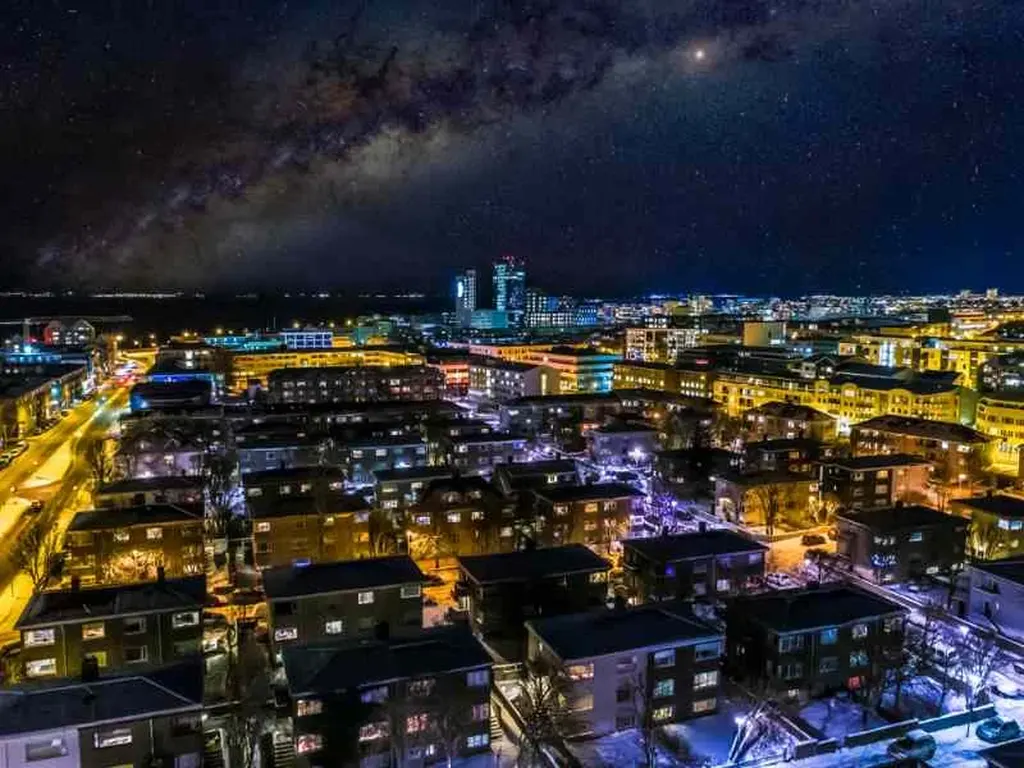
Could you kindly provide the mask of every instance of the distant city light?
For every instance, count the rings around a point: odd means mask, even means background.
[[[705,60],[707,54],[704,48],[698,48],[694,50],[693,55],[693,59],[699,62]]]

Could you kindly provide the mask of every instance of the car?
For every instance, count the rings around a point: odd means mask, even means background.
[[[992,743],[996,743],[1016,739],[1021,736],[1021,729],[1018,723],[1014,720],[998,716],[994,716],[981,722],[977,729],[977,734],[980,739]]]
[[[1012,668],[1015,672],[1019,674],[1024,675],[1024,662],[1018,661],[1013,661],[1012,664]]]
[[[936,741],[932,735],[921,729],[914,729],[888,745],[887,752],[889,756],[901,759],[912,759],[920,761],[930,760],[936,752]]]
[[[827,550],[819,548],[811,548],[805,551],[805,562],[818,562],[827,557],[829,554]]]
[[[31,503],[27,511],[31,514],[36,514],[42,511],[44,507],[44,502],[40,500],[36,500]]]
[[[1022,693],[1020,686],[1010,680],[1002,679],[994,683],[991,687],[992,692],[1003,698],[1010,699],[1017,699],[1024,698],[1024,693]]]
[[[2,455],[0,455],[0,468],[4,468],[10,465],[11,461],[10,457]]]
[[[838,529],[834,526],[830,527],[827,533],[828,539],[835,541],[838,539]]]
[[[805,546],[820,546],[826,544],[827,540],[825,536],[818,534],[804,534],[801,538],[801,544]]]
[[[906,590],[913,593],[920,593],[926,590],[926,585],[918,581],[908,582],[905,586]]]

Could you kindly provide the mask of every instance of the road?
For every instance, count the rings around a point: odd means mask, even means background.
[[[56,526],[61,535],[76,512],[92,504],[88,488],[91,478],[91,470],[85,457],[88,446],[95,441],[104,438],[127,403],[128,388],[123,387],[108,391],[106,403],[97,399],[86,402],[46,433],[31,440],[29,449],[0,475],[3,490],[0,494],[7,515],[0,523],[0,620],[0,642],[8,642],[15,637],[13,626],[32,593],[32,583],[25,574],[15,572],[11,560],[12,545],[31,525]],[[10,514],[15,505],[6,502],[24,496],[45,501],[45,507],[38,515]]]

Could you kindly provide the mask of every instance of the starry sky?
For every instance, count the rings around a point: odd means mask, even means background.
[[[1024,1],[906,0],[289,0],[8,0],[0,18],[0,283],[99,287],[266,288],[297,287],[442,289],[459,266],[484,266],[502,253],[520,254],[540,287],[574,293],[721,291],[792,294],[813,291],[926,291],[989,286],[1024,292],[1024,235],[1019,224],[1024,193]]]

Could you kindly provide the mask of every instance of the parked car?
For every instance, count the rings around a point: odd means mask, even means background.
[[[920,729],[914,729],[902,737],[892,742],[887,749],[887,753],[892,757],[925,761],[930,760],[936,752],[936,742],[932,735]]]
[[[11,457],[4,455],[0,455],[0,468],[4,468],[11,464]]]
[[[827,535],[830,540],[835,541],[838,539],[838,528],[834,526],[829,528]]]
[[[1024,698],[1024,693],[1022,693],[1020,686],[1009,680],[998,680],[991,688],[992,692],[1003,698],[1014,699]]]
[[[805,546],[820,546],[826,544],[827,540],[825,536],[818,534],[804,534],[801,538],[801,544]]]
[[[991,743],[996,743],[1016,739],[1021,736],[1021,729],[1017,721],[998,716],[995,716],[984,721],[978,726],[977,733],[979,738]]]
[[[31,503],[27,511],[31,514],[36,514],[42,511],[44,507],[44,502],[37,500]]]

